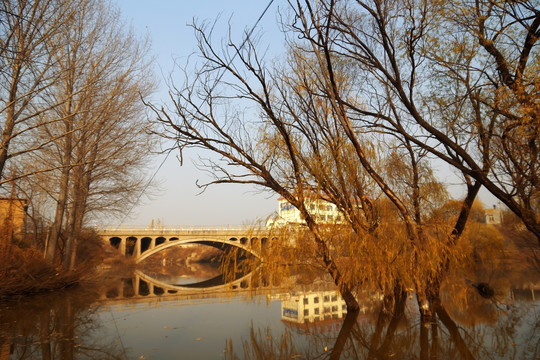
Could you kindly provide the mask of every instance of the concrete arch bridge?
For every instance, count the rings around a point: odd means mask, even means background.
[[[211,246],[223,250],[234,248],[239,248],[260,258],[263,250],[270,240],[275,242],[276,238],[269,238],[269,232],[265,227],[247,226],[202,226],[184,225],[161,227],[133,225],[110,225],[95,229],[102,240],[118,249],[123,255],[133,257],[139,262],[156,253],[171,247],[192,244],[199,244]]]

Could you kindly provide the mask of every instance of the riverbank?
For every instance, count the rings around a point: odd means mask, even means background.
[[[9,244],[4,246],[0,254],[0,295],[0,299],[5,299],[10,297],[25,296],[67,288],[75,285],[80,281],[81,275],[79,272],[73,272],[63,273],[58,269],[52,266],[44,260],[42,254],[33,248],[20,248],[17,246]]]
[[[124,276],[129,278],[137,266],[134,260],[123,256],[115,249],[102,244],[89,238],[82,242],[86,248],[82,248],[78,257],[79,261],[75,270],[67,272],[62,271],[60,264],[53,266],[44,260],[42,253],[34,248],[22,248],[14,244],[4,245],[0,251],[0,301],[53,292],[82,285],[88,289],[103,282],[113,282]],[[200,264],[218,264],[222,251],[206,246],[193,246],[188,248],[184,247],[170,249],[152,257],[139,266],[155,273],[167,274],[182,271],[188,274],[215,276],[219,269],[209,274],[201,270]]]
[[[42,252],[32,247],[23,247],[11,243],[3,244],[0,250],[0,300],[17,298],[58,291],[84,284],[99,283],[110,269],[117,274],[123,271],[129,273],[133,272],[135,265],[134,260],[123,257],[112,247],[104,246],[90,234],[82,243],[77,255],[78,261],[76,268],[70,271],[63,271],[61,263],[51,264],[44,259]]]

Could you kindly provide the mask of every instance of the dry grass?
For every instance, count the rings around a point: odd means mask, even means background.
[[[62,273],[53,267],[44,260],[41,253],[32,248],[22,249],[15,245],[7,244],[3,244],[0,250],[0,290],[0,298],[4,298],[23,295],[28,295],[56,290],[69,287],[77,284],[80,278],[81,272],[79,271],[67,273]]]

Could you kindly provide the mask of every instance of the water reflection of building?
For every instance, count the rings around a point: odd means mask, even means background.
[[[300,323],[308,323],[318,322],[324,320],[343,318],[347,312],[345,302],[336,291],[322,291],[320,292],[310,292],[292,295],[288,298],[282,299],[281,310],[282,320]]]

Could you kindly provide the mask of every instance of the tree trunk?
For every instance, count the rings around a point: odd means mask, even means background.
[[[70,167],[66,167],[62,170],[62,174],[56,208],[54,221],[49,235],[49,240],[47,245],[47,249],[45,259],[53,264],[56,253],[58,241],[61,233],[64,215],[66,207],[67,201]]]
[[[78,236],[78,231],[77,220],[82,209],[81,198],[82,194],[81,192],[82,172],[84,167],[81,163],[73,170],[72,193],[72,205],[67,228],[67,233],[65,249],[63,261],[63,271],[73,270],[74,266],[76,247],[75,243]]]
[[[67,99],[65,106],[66,119],[64,120],[65,128],[64,145],[62,151],[62,155],[63,159],[62,164],[61,180],[59,185],[57,202],[54,221],[50,234],[46,254],[46,259],[52,263],[54,262],[55,255],[59,238],[61,233],[64,215],[68,199],[71,167],[72,151],[73,123],[72,119],[73,115],[71,110],[72,104],[71,97],[72,91],[69,91],[69,85],[67,83],[66,95]]]
[[[10,89],[5,121],[4,128],[2,132],[2,135],[0,147],[0,179],[3,179],[3,173],[8,157],[8,151],[12,137],[13,131],[15,127],[15,109],[17,102],[18,81],[19,81],[20,66],[17,66],[17,68],[12,70],[12,80],[10,85]]]

